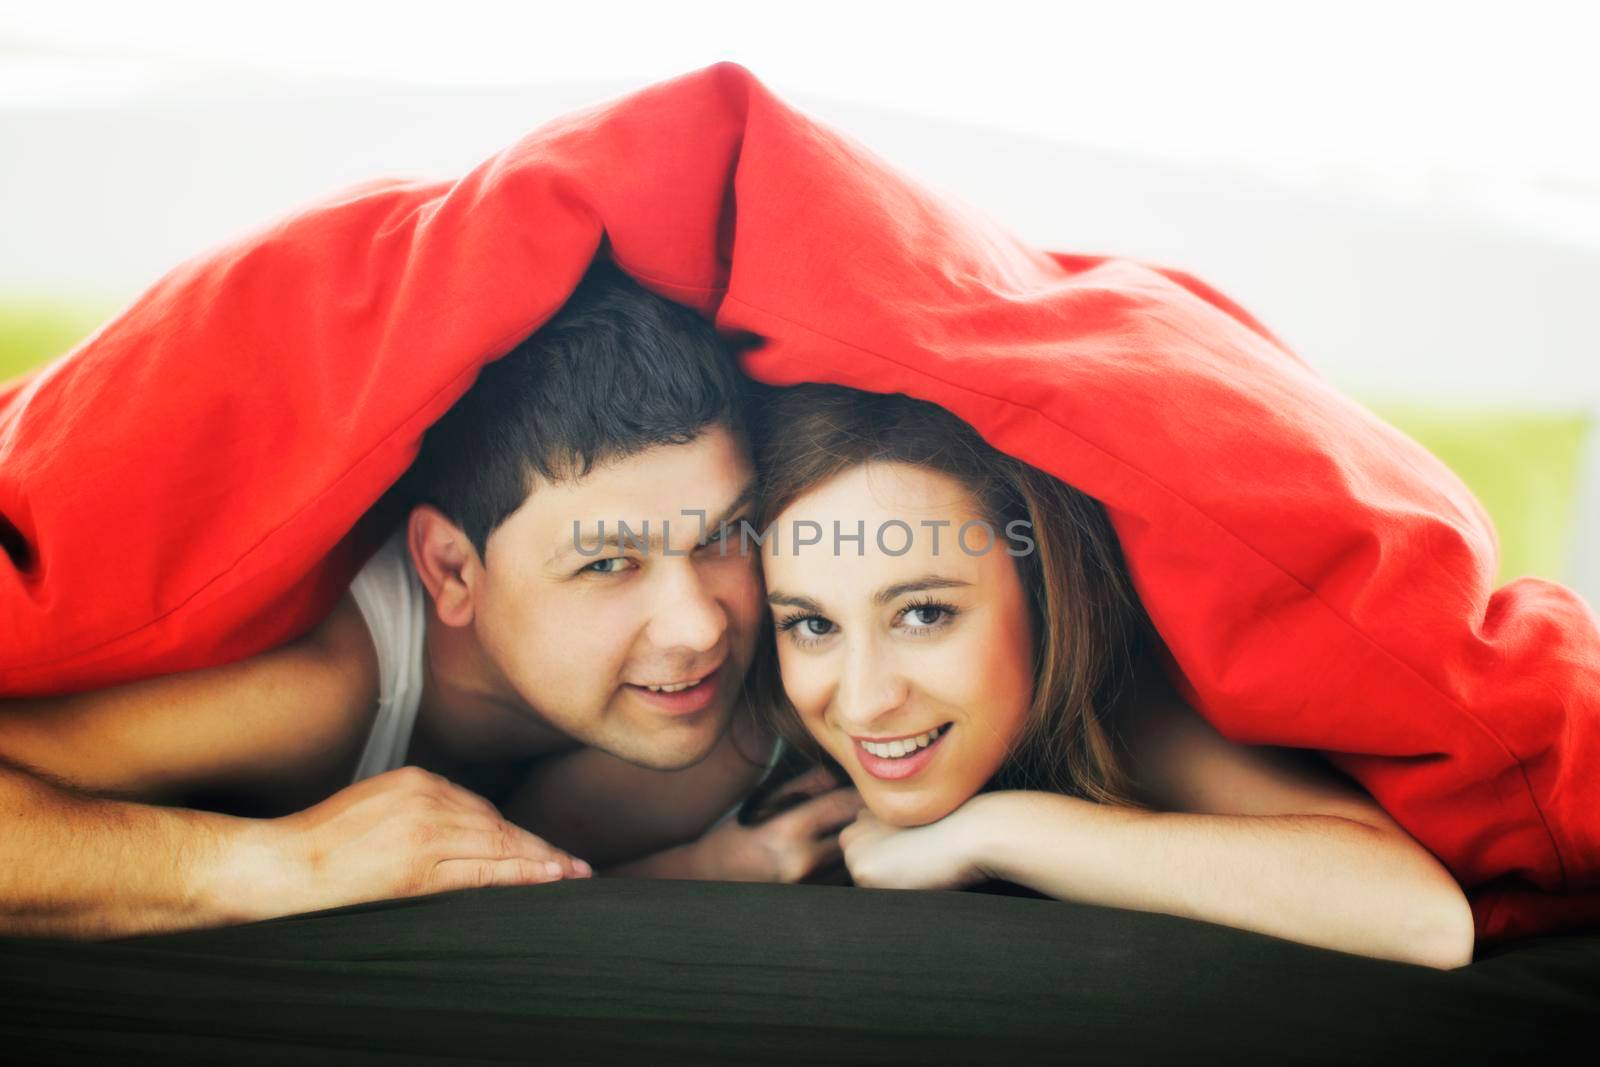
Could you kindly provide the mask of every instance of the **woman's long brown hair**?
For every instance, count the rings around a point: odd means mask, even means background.
[[[797,498],[846,471],[869,462],[911,464],[951,475],[972,494],[981,515],[998,533],[1020,518],[1034,547],[1013,557],[1030,607],[1033,636],[1033,698],[1023,728],[1004,765],[985,788],[1047,790],[1105,803],[1134,804],[1131,784],[1118,756],[1109,715],[1158,639],[1132,585],[1117,538],[1101,503],[1057,479],[988,445],[970,425],[939,406],[897,394],[874,394],[832,385],[808,384],[756,391],[752,434],[762,486],[756,529],[763,532]],[[774,629],[768,617],[746,685],[747,697],[789,744],[816,760],[826,760],[784,693],[778,669]]]

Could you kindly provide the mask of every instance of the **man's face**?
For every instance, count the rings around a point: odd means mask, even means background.
[[[758,636],[764,596],[756,551],[741,551],[739,520],[750,515],[753,471],[748,455],[732,433],[710,426],[690,444],[660,446],[596,469],[580,480],[540,486],[488,539],[483,581],[474,589],[474,630],[503,685],[551,725],[578,741],[640,766],[670,771],[691,765],[708,755],[727,727]],[[649,686],[676,686],[703,679],[681,693],[653,692]],[[726,552],[718,540],[720,519],[730,527]],[[620,543],[619,522],[626,523],[632,543]],[[610,544],[600,545],[601,522]]]

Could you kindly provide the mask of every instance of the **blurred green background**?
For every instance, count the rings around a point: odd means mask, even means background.
[[[4,382],[36,365],[67,351],[115,313],[116,307],[108,302],[74,302],[65,300],[0,298],[0,382]]]
[[[1358,395],[1357,400],[1431,450],[1464,480],[1493,517],[1502,547],[1498,584],[1526,575],[1569,582],[1583,449],[1591,421],[1588,414],[1426,404]],[[69,350],[117,310],[111,302],[0,299],[0,383]]]

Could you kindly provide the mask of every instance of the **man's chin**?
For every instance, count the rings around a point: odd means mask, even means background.
[[[704,761],[715,747],[715,741],[708,745],[695,746],[692,750],[685,748],[654,747],[648,750],[635,752],[630,755],[619,753],[613,753],[633,765],[646,769],[664,772],[683,771],[695,766]]]
[[[703,762],[716,748],[729,726],[731,715],[727,713],[718,714],[712,709],[707,709],[705,713],[688,719],[641,724],[609,751],[628,762],[643,768],[666,772],[685,770]]]

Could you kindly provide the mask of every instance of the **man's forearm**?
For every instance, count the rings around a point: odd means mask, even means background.
[[[238,903],[220,884],[229,844],[247,820],[216,814],[89,796],[9,764],[0,763],[0,934],[78,938],[103,938],[225,924],[247,918],[233,912]]]
[[[696,852],[696,841],[666,848],[651,854],[604,869],[599,872],[602,877],[646,878],[692,880],[706,877],[699,868]]]

